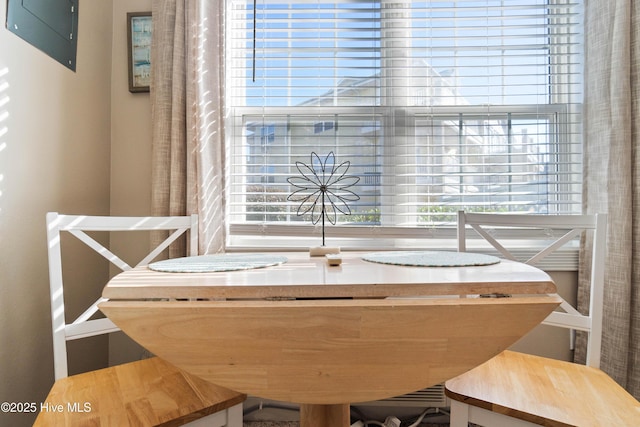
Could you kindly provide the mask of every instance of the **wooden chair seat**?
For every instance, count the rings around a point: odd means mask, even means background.
[[[466,373],[446,382],[445,394],[452,400],[452,406],[457,402],[466,404],[469,411],[485,410],[544,426],[569,426],[592,427],[613,426],[619,427],[640,425],[640,403],[605,373],[597,368],[510,351],[505,351],[496,357]],[[515,426],[516,420],[512,420],[503,425]],[[482,424],[490,426],[496,424]]]
[[[520,253],[536,252],[522,261],[536,266],[546,257],[579,238],[586,249],[591,245],[591,270],[582,272],[589,278],[589,311],[585,314],[567,301],[562,301],[561,309],[550,314],[543,323],[571,331],[570,338],[576,330],[586,332],[586,365],[551,359],[509,351],[504,352],[482,365],[445,383],[445,393],[451,400],[450,427],[467,427],[469,422],[488,427],[573,426],[589,427],[614,426],[640,426],[640,403],[600,369],[602,338],[606,236],[606,215],[534,215],[467,213],[460,211],[458,215],[458,249],[466,251],[467,225],[507,259],[517,259],[515,254],[523,249],[516,244],[518,233],[522,233],[530,239],[537,235],[542,236],[543,246],[528,248]]]
[[[242,424],[242,402],[246,399],[246,395],[215,385],[193,376],[156,357],[62,378],[56,381],[45,401],[34,425],[43,427],[68,426],[180,426],[195,420],[205,421],[208,427],[218,427]]]

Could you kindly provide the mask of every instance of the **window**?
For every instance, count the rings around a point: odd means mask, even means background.
[[[314,124],[314,133],[318,134],[322,132],[327,131],[334,129],[334,122],[318,122]]]
[[[297,215],[297,206],[286,198],[293,191],[286,179],[297,174],[296,161],[309,163],[312,151],[322,157],[334,151],[338,162],[350,161],[349,173],[361,178],[353,190],[361,198],[351,205],[351,215],[341,215],[329,232],[342,238],[361,237],[389,238],[396,246],[398,238],[409,238],[419,226],[437,237],[453,227],[456,210],[552,213],[579,213],[581,202],[581,5],[570,0],[470,0],[464,1],[366,0],[258,0],[255,12],[253,0],[227,0],[227,130],[230,165],[228,200],[231,239],[249,236],[299,236],[313,234],[309,219]]]

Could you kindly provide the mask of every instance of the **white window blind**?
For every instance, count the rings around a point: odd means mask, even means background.
[[[303,235],[309,232],[309,215],[298,216],[298,204],[286,199],[295,190],[286,179],[299,174],[295,162],[310,163],[312,151],[322,158],[332,151],[337,164],[350,161],[349,174],[360,178],[352,189],[360,199],[349,203],[351,215],[338,215],[338,224],[329,228],[334,236],[405,237],[419,226],[434,230],[452,226],[456,210],[513,212],[560,213],[579,212],[581,201],[581,7],[578,2],[559,0],[380,1],[266,0],[254,0],[227,0],[227,48],[226,65],[228,118],[226,124],[229,153],[228,205],[231,235]]]

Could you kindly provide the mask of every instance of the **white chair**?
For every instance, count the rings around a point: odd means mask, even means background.
[[[637,425],[640,414],[640,403],[599,369],[601,346],[606,228],[606,215],[529,215],[472,213],[458,212],[458,250],[467,251],[467,225],[472,228],[505,258],[516,259],[512,250],[506,249],[500,231],[507,228],[516,229],[540,230],[549,237],[547,245],[528,259],[520,261],[535,265],[547,256],[589,231],[593,233],[593,249],[591,257],[589,314],[584,315],[564,300],[559,310],[549,315],[543,323],[571,330],[579,330],[587,333],[587,365],[583,365],[511,351],[505,351],[482,365],[445,383],[445,393],[451,400],[451,427],[467,427],[469,422],[485,426],[508,426],[512,427],[540,425],[589,426],[613,425],[620,426]]]
[[[595,231],[593,246],[590,281],[590,305],[588,314],[583,314],[564,299],[559,310],[550,314],[542,323],[572,330],[581,330],[589,334],[587,350],[587,362],[589,366],[599,367],[600,363],[602,324],[602,305],[604,286],[604,269],[606,229],[606,215],[541,215],[470,213],[459,211],[457,225],[458,251],[467,251],[467,225],[496,249],[502,257],[532,265],[538,265],[543,259],[579,238],[583,232],[590,230]],[[501,231],[523,229],[525,234],[539,232],[545,237],[543,247],[527,247],[527,258],[519,259],[513,248],[509,249],[506,236],[498,237]]]
[[[63,411],[41,411],[34,425],[80,425],[90,423],[97,425],[192,425],[207,425],[213,427],[238,427],[242,425],[242,402],[246,399],[246,395],[217,386],[192,376],[157,357],[152,357],[99,370],[68,376],[67,341],[115,332],[119,330],[107,317],[95,318],[98,311],[97,305],[105,299],[100,298],[71,323],[65,317],[64,290],[61,249],[61,232],[68,232],[123,271],[131,269],[129,265],[86,232],[137,231],[169,230],[169,236],[135,266],[145,266],[159,255],[182,235],[188,235],[188,251],[191,256],[197,253],[197,215],[166,217],[118,217],[66,215],[51,212],[46,215],[53,334],[55,383],[44,404],[55,408],[63,404]],[[75,404],[80,402],[89,406],[67,408],[67,404]]]

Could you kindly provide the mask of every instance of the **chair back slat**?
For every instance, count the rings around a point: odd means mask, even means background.
[[[505,258],[516,260],[512,250],[507,249],[499,240],[497,230],[509,228],[514,229],[541,229],[549,238],[544,247],[539,249],[532,257],[520,261],[533,265],[538,265],[540,261],[580,237],[585,232],[590,230],[593,234],[591,260],[589,314],[582,314],[564,299],[559,310],[550,314],[543,323],[552,326],[566,328],[572,331],[579,330],[587,332],[588,341],[587,348],[587,365],[598,368],[600,364],[604,287],[604,273],[606,234],[606,215],[562,215],[471,213],[460,211],[457,218],[458,250],[465,251],[469,249],[467,226],[473,229]],[[554,232],[561,232],[559,237]]]
[[[108,299],[100,297],[90,306],[79,316],[71,324],[78,324],[91,321],[90,319],[99,311],[98,304],[107,300]]]
[[[141,266],[147,265],[152,261],[166,249],[175,241],[182,235],[183,235],[187,228],[179,228],[171,234],[152,251],[136,265],[136,267]]]
[[[506,258],[515,261],[516,257],[484,229],[477,224],[471,224],[474,229],[479,234],[496,249]],[[463,240],[464,238],[464,232],[463,234]]]
[[[560,238],[556,240],[543,249],[538,252],[537,254],[525,261],[525,263],[532,265],[537,265],[540,261],[570,242],[580,235],[585,229],[579,228],[570,231]]]
[[[592,322],[592,328],[588,338],[589,340],[587,358],[587,364],[599,368],[601,359],[602,336],[604,299],[604,282],[606,245],[606,231],[607,223],[606,215],[597,215],[594,235],[592,245],[593,247],[591,265],[591,276],[589,316]]]
[[[106,300],[100,297],[72,322],[68,322],[65,315],[64,290],[60,232],[68,232],[124,272],[133,268],[104,245],[92,237],[86,232],[103,232],[150,231],[161,230],[170,232],[168,236],[145,256],[136,266],[148,265],[181,236],[187,233],[189,238],[187,246],[188,255],[197,255],[198,246],[198,215],[182,216],[154,217],[91,216],[83,215],[61,215],[55,212],[50,212],[46,214],[52,322],[55,376],[56,380],[68,376],[67,350],[66,341],[78,339],[114,332],[120,330],[107,318],[91,318],[99,311],[97,305]]]
[[[103,257],[116,266],[122,271],[126,271],[131,269],[131,266],[125,262],[119,257],[112,252],[94,239],[79,229],[67,229],[68,232],[73,235]]]
[[[66,341],[70,341],[72,340],[86,338],[98,335],[106,334],[119,331],[120,330],[109,318],[103,318],[69,324],[65,326]]]

